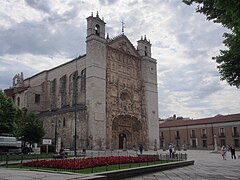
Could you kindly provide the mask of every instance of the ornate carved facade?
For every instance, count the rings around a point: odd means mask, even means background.
[[[131,148],[135,145],[136,146],[141,143],[145,144],[148,130],[146,120],[146,109],[144,105],[144,94],[142,81],[141,74],[141,59],[131,43],[130,42],[125,35],[121,35],[109,42],[107,48],[107,144],[114,148],[123,148],[123,143],[125,140],[126,148]]]

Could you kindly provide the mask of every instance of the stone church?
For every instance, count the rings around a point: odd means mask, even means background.
[[[44,138],[49,139],[59,148],[62,144],[65,148],[74,149],[80,149],[84,148],[89,149],[130,149],[142,143],[145,149],[156,149],[159,145],[158,97],[157,86],[157,72],[156,59],[151,58],[151,46],[150,41],[143,37],[137,42],[137,48],[134,47],[127,37],[123,33],[117,37],[111,38],[105,32],[105,23],[103,19],[99,19],[98,12],[96,16],[91,15],[87,19],[86,54],[78,57],[52,69],[45,70],[31,77],[24,79],[22,74],[17,74],[13,79],[13,86],[12,91],[15,104],[28,111],[33,111],[37,112],[42,123],[46,133]]]

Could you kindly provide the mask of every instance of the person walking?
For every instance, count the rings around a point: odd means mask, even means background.
[[[171,158],[172,158],[173,146],[170,142],[168,149],[169,149],[170,157]]]
[[[140,154],[142,154],[143,150],[143,145],[141,144],[140,143],[139,148]]]
[[[227,160],[226,159],[227,148],[223,145],[221,149],[221,154],[223,158],[223,160]]]
[[[236,159],[235,150],[234,146],[230,146],[231,157],[232,159]]]

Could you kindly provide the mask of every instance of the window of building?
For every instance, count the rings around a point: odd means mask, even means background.
[[[207,147],[207,140],[205,139],[203,140],[202,141],[202,145],[203,147]]]
[[[225,132],[224,128],[220,128],[219,131],[220,134],[219,135],[220,137],[224,137],[225,136]]]
[[[99,36],[100,36],[100,26],[97,24],[96,23],[95,30],[95,34]]]
[[[164,145],[164,141],[162,140],[160,140],[160,147],[162,148]]]
[[[161,138],[165,137],[164,136],[162,131],[161,134]]]
[[[224,146],[223,145],[225,146],[226,145],[225,140],[226,139],[221,139],[220,142],[220,146]]]
[[[235,147],[239,147],[239,139],[234,139],[234,145]]]
[[[40,103],[40,94],[35,94],[35,103]]]
[[[202,138],[206,138],[206,129],[201,129],[201,132]]]
[[[20,106],[20,98],[18,96],[17,101],[17,106]]]
[[[63,127],[67,126],[66,125],[66,121],[64,117],[63,119]]]
[[[147,53],[147,51],[148,49],[146,45],[145,48],[145,56],[149,55]]]
[[[233,136],[238,136],[238,134],[237,127],[233,127]]]
[[[192,147],[197,147],[197,144],[196,139],[192,139],[191,141],[192,145]]]
[[[191,137],[194,138],[196,137],[195,130],[191,130]]]
[[[176,138],[179,139],[180,137],[179,131],[176,131]]]
[[[220,133],[224,133],[224,128],[220,128],[219,132],[220,130]]]

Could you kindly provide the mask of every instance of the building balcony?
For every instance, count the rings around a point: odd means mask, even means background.
[[[201,138],[207,138],[207,135],[205,134],[201,134]]]
[[[162,136],[161,135],[160,140],[163,140],[164,138],[164,136]]]
[[[175,136],[175,139],[180,139],[180,138],[179,134],[178,136]]]
[[[221,138],[225,137],[225,133],[221,133],[220,132],[219,137],[223,137]]]
[[[239,137],[239,134],[237,133],[232,133],[232,137]]]
[[[190,137],[191,138],[196,138],[196,135],[195,134],[191,134]]]

